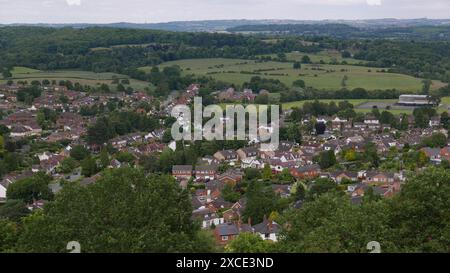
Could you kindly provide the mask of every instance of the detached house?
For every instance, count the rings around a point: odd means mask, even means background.
[[[241,181],[243,177],[243,173],[239,171],[231,169],[229,170],[228,170],[224,173],[218,176],[217,179],[218,180],[223,183],[228,184],[234,185]]]
[[[200,220],[202,224],[202,228],[205,229],[209,228],[213,225],[217,226],[223,223],[223,218],[219,217],[219,215],[215,212],[208,208],[201,208],[193,211],[192,216],[193,219],[197,219]]]
[[[2,203],[6,201],[6,195],[7,189],[9,185],[9,183],[5,181],[0,181],[0,203]]]
[[[364,178],[364,182],[367,183],[393,183],[395,180],[395,174],[393,173],[382,172],[374,171],[369,171],[365,173]]]
[[[440,151],[440,155],[442,159],[450,160],[450,146],[449,146],[442,148]]]
[[[440,116],[434,116],[433,118],[432,116],[429,122],[429,126],[432,127],[439,127],[441,125],[441,121]]]
[[[346,129],[351,129],[352,127],[352,122],[345,119],[342,119],[336,116],[336,117],[332,119],[331,123],[332,127],[332,130],[340,131]]]
[[[320,166],[316,164],[311,164],[313,165],[308,165],[297,168],[291,169],[291,175],[298,179],[309,178],[314,178],[320,175]]]
[[[237,161],[238,157],[238,154],[233,150],[221,150],[223,151],[219,151],[214,154],[214,158],[220,161],[234,162]]]
[[[243,159],[241,163],[241,168],[245,169],[248,168],[262,169],[264,166],[263,162],[259,160],[255,159]]]
[[[435,163],[440,163],[441,161],[441,152],[442,150],[438,148],[432,148],[426,147],[421,149],[430,160],[431,161]]]
[[[278,236],[281,230],[281,226],[275,222],[264,218],[263,222],[259,224],[253,226],[253,229],[256,234],[260,235],[263,240],[270,240],[275,242],[278,240]]]
[[[356,173],[344,171],[336,171],[338,172],[334,172],[330,173],[330,178],[335,182],[339,184],[343,181],[347,180],[348,181],[358,181],[358,174]]]
[[[246,224],[242,224],[241,222],[238,222],[234,223],[226,223],[218,225],[215,230],[214,233],[216,240],[219,244],[223,246],[227,244],[237,236],[241,233],[248,232],[253,233],[253,229],[250,225]]]
[[[364,123],[368,125],[378,125],[380,124],[379,119],[374,116],[375,115],[370,114],[366,116],[364,120]]]
[[[240,219],[246,206],[246,199],[242,199],[232,205],[231,208],[223,212],[223,217],[225,222],[230,223],[236,220]]]
[[[246,148],[242,148],[237,150],[237,153],[240,159],[240,160],[249,159],[255,159],[258,154],[258,150],[256,148],[252,147],[248,147]]]

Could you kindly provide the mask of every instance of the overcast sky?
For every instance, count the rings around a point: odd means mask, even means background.
[[[338,19],[415,18],[433,18],[448,19],[450,15],[450,0],[124,0],[0,0],[0,23],[96,23],[129,22],[143,23],[191,20],[220,19],[294,19],[305,20]]]

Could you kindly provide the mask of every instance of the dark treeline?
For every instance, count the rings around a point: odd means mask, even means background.
[[[294,89],[284,92],[282,91],[280,101],[283,102],[287,102],[300,100],[323,99],[397,99],[401,94],[408,93],[394,89],[390,90],[377,90],[369,91],[363,88],[357,88],[350,90],[346,89],[334,90],[320,90],[312,88],[301,89],[299,88],[292,88]]]
[[[296,51],[312,53],[328,49],[341,51],[343,55],[366,61],[368,66],[384,68],[388,72],[402,73],[418,77],[449,82],[450,59],[450,42],[442,41],[424,41],[369,39],[346,39],[315,35],[301,36],[237,35],[231,34],[171,32],[152,30],[106,28],[99,27],[80,29],[67,28],[21,27],[0,27],[0,69],[6,78],[10,77],[9,67],[24,66],[44,70],[67,69],[79,69],[97,72],[114,72],[124,74],[136,79],[149,81],[158,86],[163,83],[162,89],[177,89],[199,79],[179,77],[177,71],[166,71],[165,75],[150,72],[146,73],[136,68],[144,66],[155,66],[163,62],[182,59],[197,58],[214,58],[218,57],[229,58],[256,59],[265,54],[274,54],[281,55],[288,52]],[[286,90],[279,82],[249,82],[249,86],[261,85]],[[277,38],[272,42],[267,42],[266,38]],[[203,77],[202,81],[206,82],[209,80]],[[166,78],[161,80],[161,75]]]
[[[129,69],[148,65],[155,65],[165,61],[190,58],[207,58],[214,57],[237,58],[250,58],[259,54],[269,54],[275,52],[288,52],[294,50],[313,52],[320,49],[315,46],[306,46],[296,39],[289,39],[275,43],[266,43],[256,37],[237,35],[203,33],[185,33],[150,30],[103,28],[93,28],[79,29],[65,28],[59,29],[35,27],[2,27],[0,31],[0,65],[7,66],[19,65],[46,70],[70,68],[78,68],[97,72],[108,71],[122,73],[129,72]]]

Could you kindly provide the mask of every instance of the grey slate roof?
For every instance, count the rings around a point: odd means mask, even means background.
[[[275,222],[267,219],[266,218],[263,222],[253,226],[255,232],[257,232],[263,234],[268,234],[273,233],[277,234],[280,232],[281,228],[281,226]]]

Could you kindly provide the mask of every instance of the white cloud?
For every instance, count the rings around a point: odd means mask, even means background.
[[[368,0],[366,1],[368,5],[373,6],[378,6],[382,5],[382,1],[380,0]]]
[[[81,5],[81,0],[66,0],[67,4],[70,6],[76,6],[74,5],[79,6]]]

